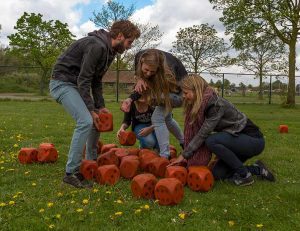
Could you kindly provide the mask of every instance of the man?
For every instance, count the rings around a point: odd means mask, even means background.
[[[71,115],[76,122],[76,125],[70,146],[66,168],[66,173],[63,179],[64,182],[78,188],[91,187],[90,183],[86,181],[83,176],[79,172],[84,147],[86,144],[86,159],[97,159],[97,145],[99,137],[98,126],[99,119],[98,112],[105,113],[110,112],[105,108],[104,99],[102,93],[102,78],[115,57],[117,53],[121,54],[126,50],[131,48],[132,42],[140,36],[140,31],[134,24],[127,20],[121,20],[113,23],[108,33],[103,29],[89,33],[88,36],[80,39],[71,44],[69,48],[59,57],[53,69],[53,72],[49,87],[51,96],[64,107],[67,112]]]

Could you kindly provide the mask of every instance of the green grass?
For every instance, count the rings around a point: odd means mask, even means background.
[[[52,101],[33,102],[11,101],[0,101],[0,230],[47,230],[51,228],[57,230],[231,230],[300,230],[300,170],[300,157],[299,153],[300,145],[300,109],[284,109],[276,105],[239,104],[238,107],[260,126],[266,138],[266,148],[260,156],[249,161],[254,162],[257,158],[262,159],[276,172],[277,182],[273,183],[258,180],[250,187],[237,187],[225,182],[216,182],[212,191],[205,193],[194,192],[185,187],[185,195],[183,201],[177,206],[160,206],[155,201],[143,200],[138,200],[132,197],[130,186],[130,181],[121,179],[115,186],[104,186],[96,185],[93,190],[78,190],[61,184],[65,166],[69,144],[75,123],[60,105]],[[18,150],[22,147],[37,146],[43,142],[53,142],[59,151],[59,160],[53,164],[42,164],[22,165],[18,163],[17,158]],[[111,102],[106,106],[114,113],[114,132],[101,134],[101,138],[105,143],[116,142],[115,135],[123,116],[120,112],[118,104]],[[278,134],[278,124],[287,124],[289,128],[289,134]],[[182,127],[183,119],[181,109],[176,109],[173,114]],[[185,219],[178,218],[180,213],[187,213]],[[178,147],[173,136],[172,143]],[[87,204],[82,203],[84,199],[88,200]],[[49,203],[53,203],[53,207],[49,207]],[[145,205],[149,205],[149,209],[145,209]],[[122,211],[122,215],[114,214]]]

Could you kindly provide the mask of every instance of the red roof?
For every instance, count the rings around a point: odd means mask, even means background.
[[[120,71],[119,74],[119,83],[135,84],[134,75],[134,71]],[[117,72],[115,71],[108,71],[104,76],[102,80],[103,83],[116,83],[117,76]]]

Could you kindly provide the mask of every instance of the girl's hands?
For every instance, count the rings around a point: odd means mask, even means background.
[[[140,130],[138,135],[144,137],[150,134],[151,134],[152,130],[153,132],[153,127],[151,126],[149,127],[142,128],[141,130]]]
[[[125,99],[122,103],[121,106],[120,110],[121,108],[121,111],[125,112],[129,112],[130,110],[131,105],[132,101],[132,99],[130,98]]]

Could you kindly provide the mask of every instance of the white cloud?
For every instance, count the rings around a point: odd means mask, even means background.
[[[219,20],[221,13],[214,10],[208,0],[153,0],[152,4],[136,11],[132,18],[141,23],[145,23],[150,22],[154,25],[158,25],[160,29],[164,34],[159,48],[169,51],[172,47],[172,42],[176,40],[176,34],[179,29],[208,22],[210,26],[214,25],[214,28],[218,31],[218,35],[224,37],[224,28]],[[87,33],[96,29],[96,27],[93,22],[89,21],[82,22],[82,19],[84,11],[79,7],[84,5],[100,4],[108,0],[22,0],[3,0],[1,3],[0,23],[2,27],[0,34],[0,44],[8,45],[7,35],[15,32],[13,28],[16,25],[17,19],[21,17],[25,11],[29,13],[41,13],[44,20],[58,20],[69,25],[70,31],[78,38],[86,35]],[[300,66],[300,53],[296,59],[298,66]],[[300,44],[298,44],[297,51],[299,52]],[[224,41],[229,41],[227,36]],[[296,73],[300,76],[300,71]]]
[[[141,23],[145,23],[150,21],[153,25],[159,25],[160,30],[165,33],[164,34],[160,48],[167,50],[171,49],[171,42],[176,40],[175,36],[177,32],[181,28],[189,27],[189,26],[202,24],[203,23],[207,23],[211,26],[213,25],[221,34],[224,29],[218,18],[222,15],[220,13],[213,10],[211,5],[208,0],[190,0],[186,1],[178,0],[157,0],[150,6],[148,6],[135,12],[133,19],[138,21]]]
[[[67,23],[71,29],[70,29],[73,33],[77,35],[76,31],[80,31],[83,29],[79,26],[82,15],[82,12],[75,5],[82,4],[89,4],[90,0],[41,0],[38,1],[34,0],[10,0],[8,1],[1,1],[1,6],[0,23],[2,27],[0,34],[0,39],[1,43],[7,46],[9,42],[7,36],[16,32],[13,28],[16,24],[17,20],[22,16],[24,12],[31,13],[39,13],[43,15],[43,20],[59,20],[64,23]],[[82,27],[86,29],[86,25]]]

